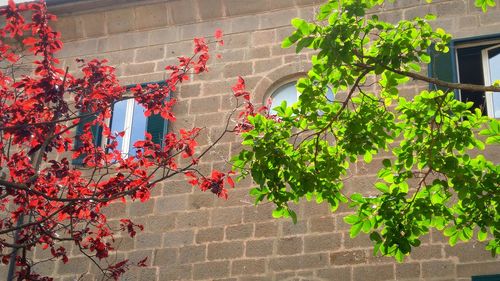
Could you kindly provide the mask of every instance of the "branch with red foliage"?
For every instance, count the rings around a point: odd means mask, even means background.
[[[93,261],[107,277],[118,279],[132,264],[127,261],[120,261],[102,268],[97,261],[109,257],[117,231],[123,231],[132,237],[144,228],[127,218],[122,218],[120,229],[113,229],[108,225],[106,215],[101,211],[112,202],[132,200],[147,201],[156,184],[179,174],[187,175],[189,183],[223,198],[228,198],[225,184],[234,187],[230,172],[212,171],[210,176],[204,175],[196,168],[199,162],[225,134],[247,130],[250,124],[242,123],[230,130],[231,115],[221,136],[197,154],[200,128],[181,129],[179,133],[170,132],[165,135],[161,144],[153,142],[151,135],[146,133],[144,139],[133,144],[134,156],[125,156],[117,147],[125,132],[112,132],[109,123],[112,105],[119,101],[132,98],[145,109],[145,115],[158,114],[172,123],[176,120],[172,110],[176,103],[175,98],[167,99],[191,74],[200,74],[206,71],[209,58],[209,46],[205,38],[194,39],[194,51],[192,57],[178,57],[179,64],[165,67],[170,77],[162,84],[137,85],[128,92],[118,81],[113,67],[108,65],[106,60],[79,61],[82,77],[77,77],[60,68],[56,54],[63,47],[59,33],[51,29],[49,22],[57,18],[48,12],[44,2],[16,5],[10,0],[9,5],[0,10],[0,15],[5,18],[5,25],[0,30],[0,63],[14,65],[30,63],[35,65],[32,74],[17,77],[0,69],[0,187],[0,255],[3,263],[15,262],[17,280],[52,280],[33,271],[33,266],[41,261],[29,260],[31,250],[39,247],[51,252],[52,257],[46,261],[60,260],[64,263],[68,262],[67,250],[60,243],[64,241],[72,241],[82,253]],[[235,98],[242,97],[244,109],[239,120],[246,120],[246,116],[255,114],[248,93],[244,91],[244,81],[241,77],[233,88]],[[37,59],[31,62],[22,61],[24,56],[16,53],[15,48],[5,43],[8,37],[18,40],[23,48]],[[75,128],[89,116],[95,117],[92,122],[85,123],[77,148],[73,150]],[[96,145],[91,130],[92,126],[101,126],[106,145]],[[72,160],[83,156],[83,167],[76,167],[70,164]],[[215,32],[215,43],[223,45],[222,31]],[[146,259],[135,265],[146,266]],[[30,20],[24,19],[26,14],[31,16]],[[234,113],[241,105],[237,102]]]

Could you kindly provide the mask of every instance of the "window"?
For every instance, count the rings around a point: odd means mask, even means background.
[[[152,141],[158,144],[162,144],[163,138],[167,130],[168,122],[159,114],[146,117],[144,114],[145,109],[133,99],[129,99],[117,102],[113,105],[112,116],[109,121],[109,126],[112,132],[125,132],[124,136],[117,138],[118,144],[117,149],[121,151],[124,156],[132,156],[136,153],[133,147],[134,143],[139,140],[144,140],[146,132],[152,134]],[[102,129],[98,126],[94,126],[90,129],[94,137],[94,144],[98,146],[103,145]],[[96,118],[91,116],[82,120],[78,126],[76,134],[75,148],[79,146],[78,136],[82,134],[84,126]],[[73,165],[82,165],[85,156],[81,156],[73,161]]]
[[[495,81],[500,80],[500,44],[493,46],[482,50],[482,56],[483,68],[485,80],[485,85],[492,85]],[[500,92],[486,92],[486,100],[488,105],[488,116],[496,118],[500,118]]]
[[[295,86],[296,86],[296,81],[292,82],[290,82],[281,86],[273,92],[270,98],[271,99],[270,114],[276,114],[276,112],[274,108],[279,106],[284,102],[282,101],[286,101],[287,106],[290,106],[298,101],[298,94],[299,94]]]
[[[274,108],[280,106],[284,100],[285,102],[286,100],[287,106],[290,106],[298,101],[298,97],[300,93],[297,91],[296,86],[297,81],[293,81],[285,84],[276,89],[271,95],[270,98],[271,99],[270,114],[276,114]],[[326,96],[329,101],[334,101],[334,95],[331,89],[329,87]]]
[[[500,79],[500,39],[490,38],[477,38],[479,39],[457,40],[451,43],[449,54],[433,54],[433,61],[429,69],[430,75],[444,81],[483,85],[490,85],[495,81]],[[496,118],[500,118],[500,93],[465,91],[455,91],[456,97],[465,102],[474,102],[473,108],[480,108],[484,115]]]
[[[161,144],[165,133],[167,123],[159,114],[150,116],[149,118],[144,115],[145,110],[143,106],[139,104],[133,99],[127,99],[129,100],[119,101],[113,106],[112,117],[110,123],[111,132],[125,132],[124,136],[117,139],[118,143],[117,149],[121,151],[125,155],[131,156],[136,155],[132,145],[137,141],[145,139],[145,132],[151,133],[153,142],[156,143]]]
[[[472,281],[500,281],[500,275],[484,275],[482,276],[472,276]]]

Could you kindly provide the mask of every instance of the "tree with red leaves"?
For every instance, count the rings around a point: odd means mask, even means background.
[[[162,137],[159,144],[146,132],[144,139],[131,144],[134,155],[124,155],[117,146],[125,132],[113,132],[109,124],[113,105],[120,101],[133,99],[144,108],[144,116],[157,115],[172,122],[176,121],[172,111],[176,101],[168,95],[191,74],[200,74],[207,70],[209,56],[207,40],[200,38],[195,39],[194,54],[190,57],[180,57],[178,65],[166,66],[170,78],[160,84],[138,85],[129,89],[119,84],[113,68],[104,60],[79,61],[81,73],[78,77],[60,68],[56,54],[62,47],[59,33],[51,29],[48,22],[57,18],[48,13],[44,2],[16,5],[10,0],[8,5],[0,10],[0,15],[4,17],[5,25],[0,30],[0,62],[4,66],[0,71],[0,189],[0,255],[4,264],[10,264],[10,271],[19,280],[52,280],[34,273],[33,266],[38,262],[31,259],[31,253],[37,246],[51,252],[50,261],[68,262],[67,252],[60,242],[69,241],[100,268],[105,276],[116,279],[132,265],[126,260],[111,264],[101,262],[114,250],[112,241],[117,230],[108,225],[106,215],[101,211],[113,201],[148,201],[152,189],[160,182],[177,175],[186,175],[189,183],[223,198],[228,197],[224,184],[234,185],[229,172],[213,171],[210,176],[203,175],[197,168],[200,159],[221,139],[222,135],[209,146],[197,153],[197,138],[201,128],[182,129],[179,134],[170,132]],[[244,87],[244,81],[240,78],[234,89],[235,97],[243,96],[243,103],[237,102],[235,110],[244,105],[240,119],[245,121],[247,116],[255,114]],[[121,221],[121,229],[132,237],[144,227],[124,217]],[[240,124],[230,130],[229,118],[223,134],[249,130],[249,124]],[[16,76],[15,67],[33,64],[33,69],[28,75]],[[221,31],[216,31],[214,43],[223,44]],[[105,144],[96,144],[96,137],[103,138]],[[70,164],[79,158],[81,167]],[[81,131],[75,141],[75,130],[80,127]],[[98,137],[93,129],[97,127],[101,133]],[[29,15],[32,20],[27,20],[23,15]],[[145,259],[138,266],[147,264]]]

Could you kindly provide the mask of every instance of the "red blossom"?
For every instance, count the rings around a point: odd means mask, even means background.
[[[224,45],[224,41],[222,39],[223,34],[222,30],[218,29],[215,32],[214,36],[217,41],[219,44],[219,45],[223,46]]]
[[[121,230],[125,230],[129,233],[130,237],[135,237],[136,233],[136,228],[141,231],[145,228],[141,225],[135,224],[129,219],[122,219],[120,220]]]
[[[33,74],[11,78],[0,70],[0,166],[6,169],[0,176],[2,183],[0,209],[3,213],[0,222],[0,231],[7,236],[0,236],[0,251],[10,253],[14,245],[25,245],[21,252],[30,252],[36,247],[44,249],[53,257],[65,263],[69,261],[67,250],[60,245],[65,241],[70,241],[87,256],[93,259],[105,259],[112,255],[115,230],[109,227],[105,209],[130,201],[147,201],[158,182],[163,181],[176,174],[185,173],[189,183],[223,198],[228,196],[224,184],[235,187],[229,173],[215,171],[206,177],[197,170],[204,153],[197,153],[200,128],[183,129],[160,136],[161,143],[148,134],[131,145],[135,155],[123,155],[118,144],[126,132],[113,132],[109,124],[114,104],[125,99],[133,99],[144,108],[144,116],[159,115],[170,122],[177,120],[172,111],[178,101],[171,96],[181,83],[186,82],[191,75],[205,73],[210,58],[209,46],[204,38],[194,39],[194,53],[189,57],[179,57],[177,65],[167,66],[168,78],[160,84],[137,85],[128,89],[120,84],[114,68],[104,59],[76,59],[78,70],[74,76],[60,66],[57,53],[63,48],[59,32],[54,31],[50,22],[57,18],[48,12],[44,2],[16,5],[10,0],[8,5],[0,9],[4,24],[0,28],[0,61],[6,68],[14,63],[33,65]],[[18,280],[51,280],[30,271],[30,260],[16,256]],[[125,259],[102,270],[106,275],[117,280],[132,264]],[[23,61],[24,56],[18,56],[10,46],[4,43],[8,37],[23,36],[22,44],[31,61]],[[120,229],[132,237],[145,228],[126,217],[120,219]],[[252,114],[248,93],[244,91],[244,80],[240,77],[234,96],[241,96],[246,100],[245,111],[250,113],[239,118]],[[216,42],[222,46],[222,30],[215,33]],[[22,217],[26,224],[18,230],[16,226]],[[9,263],[9,255],[2,255],[2,263]],[[136,265],[146,266],[146,258]],[[81,166],[72,165],[75,160],[80,160]],[[181,162],[178,155],[189,159]],[[24,15],[30,15],[30,19],[25,19]],[[19,237],[13,242],[12,237]]]
[[[236,132],[240,133],[248,131],[252,129],[253,127],[248,120],[248,116],[255,116],[257,113],[253,105],[250,100],[250,93],[245,90],[245,81],[242,77],[238,77],[237,83],[232,87],[233,93],[236,98],[241,97],[244,99],[243,108],[238,117],[238,121],[234,129]]]
[[[216,30],[214,35],[216,40],[218,40],[222,39],[223,34],[222,30],[218,29]]]

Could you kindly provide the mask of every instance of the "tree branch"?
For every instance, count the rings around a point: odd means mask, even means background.
[[[446,88],[462,90],[466,91],[487,92],[500,92],[500,86],[488,86],[472,84],[448,82],[416,73],[408,71],[395,69],[390,67],[386,65],[379,64],[378,66],[380,66],[389,71],[418,80],[430,83],[439,86]],[[357,66],[364,68],[373,68],[374,66],[363,63],[356,63],[356,67]]]

